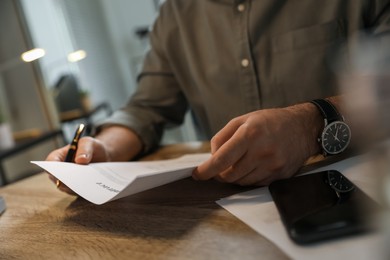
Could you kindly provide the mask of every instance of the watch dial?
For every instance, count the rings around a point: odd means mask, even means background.
[[[341,174],[340,172],[332,170],[333,171],[328,171],[328,180],[331,187],[338,192],[348,192],[353,190],[355,188],[354,187],[353,183],[349,181],[346,177]]]
[[[350,142],[351,135],[350,133],[350,129],[347,124],[341,121],[335,121],[326,126],[322,134],[322,146],[325,152],[329,154],[337,154],[345,150]]]

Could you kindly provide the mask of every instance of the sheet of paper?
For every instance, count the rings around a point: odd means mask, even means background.
[[[115,162],[93,163],[86,165],[79,165],[74,163],[45,161],[34,161],[32,162],[51,174],[61,181],[79,195],[89,201],[96,204],[101,204],[165,184],[190,176],[193,169],[204,161],[209,158],[210,154],[189,154],[176,159],[155,161],[123,162]]]
[[[374,233],[329,241],[309,246],[300,246],[294,243],[288,236],[282,223],[276,207],[268,190],[268,187],[263,187],[246,192],[234,195],[217,201],[217,203],[234,215],[253,229],[267,238],[276,245],[290,257],[294,259],[355,259],[381,259],[381,253],[383,250],[382,244],[384,240],[382,234]],[[373,172],[370,163],[364,160],[360,157],[354,157],[316,170],[334,169],[340,171],[370,196],[377,199],[375,186],[379,176]]]

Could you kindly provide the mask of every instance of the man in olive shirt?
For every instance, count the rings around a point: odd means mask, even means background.
[[[206,179],[213,178],[242,185],[265,185],[276,179],[292,176],[310,156],[317,154],[321,151],[317,139],[324,126],[324,121],[318,109],[308,101],[320,98],[328,98],[343,115],[340,97],[335,97],[338,93],[337,76],[333,70],[332,63],[337,56],[340,46],[361,31],[379,36],[388,30],[390,10],[389,0],[332,0],[322,1],[308,0],[272,1],[250,0],[167,0],[161,9],[150,36],[151,47],[146,57],[143,69],[138,79],[138,89],[126,106],[116,112],[99,127],[99,133],[94,137],[81,138],[76,158],[77,163],[85,164],[94,161],[120,161],[129,160],[140,154],[149,152],[159,144],[165,125],[181,125],[185,114],[190,107],[203,134],[211,139],[212,157],[193,172],[194,179]],[[68,148],[64,147],[51,153],[46,160],[63,160]]]

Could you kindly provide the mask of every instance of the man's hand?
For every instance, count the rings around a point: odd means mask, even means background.
[[[319,148],[316,139],[322,124],[321,118],[316,108],[310,104],[302,104],[280,109],[270,109],[253,112],[236,118],[231,121],[218,133],[211,139],[211,158],[194,170],[193,175],[195,179],[203,180],[214,178],[223,182],[236,183],[242,185],[267,185],[277,179],[293,176],[310,156],[318,153]]]
[[[80,164],[88,164],[91,162],[99,162],[110,161],[111,159],[106,149],[101,141],[91,137],[84,137],[79,140],[78,147],[75,158],[75,163]],[[53,151],[47,156],[46,161],[64,161],[69,148],[69,144],[59,149]],[[49,177],[52,182],[55,183],[60,190],[70,194],[75,195],[74,192],[62,183],[58,183],[58,180],[53,176],[49,174]]]
[[[142,143],[136,134],[127,128],[119,126],[113,126],[103,129],[95,138],[89,137],[84,137],[79,140],[78,147],[75,157],[75,163],[80,164],[88,164],[92,162],[119,161],[126,161],[131,159],[141,151],[142,147]],[[46,158],[47,161],[64,161],[68,152],[69,144],[59,149],[52,151]],[[60,190],[71,194],[75,193],[66,186],[58,181],[55,177],[49,174],[49,178],[55,183]]]

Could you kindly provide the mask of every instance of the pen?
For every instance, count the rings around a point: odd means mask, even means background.
[[[68,152],[65,159],[65,162],[74,162],[74,160],[78,146],[78,143],[81,136],[84,131],[85,127],[85,125],[84,124],[80,124],[76,131],[72,141],[69,148]]]

